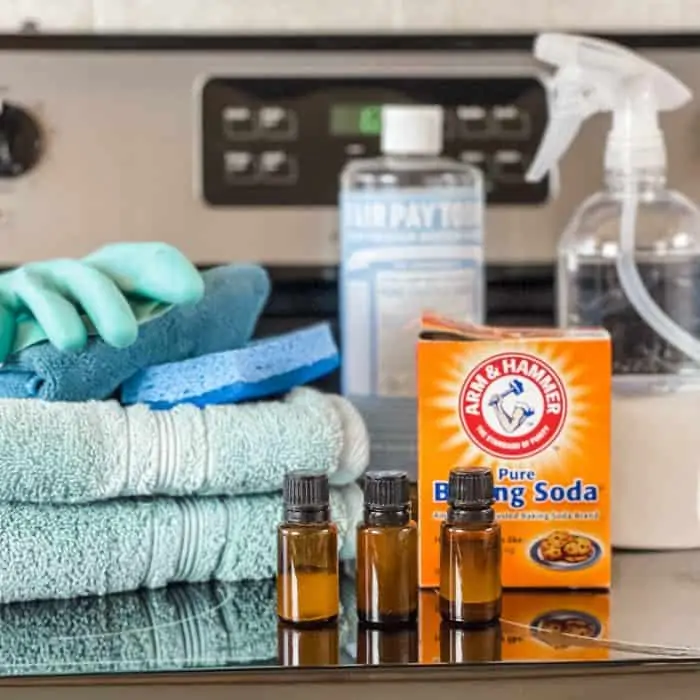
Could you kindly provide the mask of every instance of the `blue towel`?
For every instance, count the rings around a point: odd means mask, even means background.
[[[175,307],[165,314],[140,326],[138,340],[128,348],[120,350],[111,347],[98,338],[90,338],[85,350],[75,353],[62,353],[47,342],[31,346],[11,358],[0,371],[0,398],[39,398],[52,401],[82,401],[107,398],[112,395],[123,382],[140,370],[148,366],[241,347],[249,341],[269,293],[269,280],[263,268],[251,265],[231,265],[204,272],[205,296],[198,304]]]
[[[147,672],[268,662],[277,656],[277,624],[274,579],[225,584],[220,582],[172,586],[161,590],[67,600],[56,600],[0,605],[0,673],[4,676],[70,674]]]
[[[189,403],[200,406],[248,401],[285,393],[298,386],[312,382],[336,370],[339,365],[339,354],[328,323],[323,323],[270,338],[255,341],[239,349],[146,368],[127,380],[121,389],[121,402],[125,405],[145,403],[156,409],[168,408],[180,403]]]
[[[172,583],[187,582],[260,580],[273,577],[276,571],[276,537],[283,506],[281,493],[251,496],[195,498],[127,499],[80,505],[0,504],[0,550],[3,564],[0,568],[0,603],[8,602],[66,598],[160,588]],[[362,516],[360,487],[353,484],[331,492],[331,514],[338,526],[341,558],[350,559],[354,557],[355,529]]]
[[[0,501],[47,503],[82,503],[121,497],[160,495],[237,495],[281,490],[285,472],[301,468],[328,474],[334,486],[352,482],[361,476],[369,463],[369,446],[366,427],[356,410],[346,399],[309,388],[298,388],[282,400],[229,406],[212,406],[202,409],[185,404],[166,411],[153,411],[141,404],[125,408],[115,401],[71,402],[48,402],[37,400],[0,400]]]

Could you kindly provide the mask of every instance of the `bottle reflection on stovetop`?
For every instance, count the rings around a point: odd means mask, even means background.
[[[357,650],[356,663],[363,665],[409,664],[418,662],[418,632],[415,624],[384,629],[358,623],[357,632]]]
[[[603,257],[579,259],[575,275],[567,276],[570,281],[568,288],[561,289],[561,319],[565,324],[575,326],[603,326],[610,332],[613,346],[613,375],[631,375],[675,374],[692,370],[694,365],[678,350],[652,330],[631,305],[620,284],[614,259]],[[700,261],[697,257],[685,256],[661,262],[638,262],[637,268],[648,292],[657,305],[678,324],[696,337],[700,335]]]
[[[502,630],[499,621],[472,627],[460,627],[442,620],[440,628],[440,662],[453,664],[494,662],[502,660]]]
[[[314,626],[297,626],[279,621],[278,626],[278,661],[281,666],[302,667],[318,667],[339,665],[339,634],[337,622]]]
[[[325,321],[330,322],[339,347],[337,268],[267,268],[273,283],[270,299],[258,325],[256,336],[264,337]],[[555,322],[554,267],[549,265],[538,266],[530,265],[500,265],[487,267],[486,319],[488,324],[506,326],[552,326]],[[320,389],[332,392],[339,392],[339,372],[334,373],[313,385]]]

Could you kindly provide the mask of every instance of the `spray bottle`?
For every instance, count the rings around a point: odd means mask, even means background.
[[[535,57],[558,68],[552,80],[551,117],[547,132],[526,177],[537,182],[557,164],[576,137],[584,121],[596,113],[612,113],[612,122],[605,147],[605,188],[583,202],[573,216],[561,240],[558,257],[559,323],[563,326],[604,325],[610,332],[613,346],[612,455],[612,537],[614,546],[638,549],[672,549],[700,547],[700,376],[700,211],[689,199],[666,187],[666,151],[658,113],[676,110],[691,102],[691,91],[667,71],[621,46],[591,38],[560,34],[541,34],[535,42]]]

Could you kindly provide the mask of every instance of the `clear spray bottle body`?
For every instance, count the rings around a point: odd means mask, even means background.
[[[586,199],[574,214],[559,244],[557,277],[559,325],[567,327],[604,326],[611,334],[613,359],[612,438],[612,492],[617,495],[612,515],[612,537],[615,547],[638,549],[674,549],[700,546],[700,522],[698,516],[700,485],[700,432],[696,428],[700,407],[700,367],[653,330],[639,315],[623,290],[618,273],[621,220],[626,183],[624,174],[608,170],[605,189]],[[700,338],[700,209],[680,193],[667,188],[663,169],[650,169],[637,174],[637,210],[635,232],[635,263],[647,290],[659,308],[687,332]],[[674,479],[659,478],[673,468]]]
[[[692,91],[664,67],[620,45],[590,37],[546,32],[536,38],[533,54],[556,69],[551,85],[551,110],[547,130],[525,178],[536,182],[554,167],[577,136],[583,123],[594,114],[609,113],[612,117],[605,147],[606,188],[581,205],[564,235],[559,256],[560,323],[567,326],[602,325],[610,331],[613,349],[612,438],[612,544],[619,548],[650,549],[680,549],[700,547],[700,432],[696,427],[700,406],[700,217],[697,207],[682,195],[666,188],[667,155],[660,115],[686,107],[692,101]]]

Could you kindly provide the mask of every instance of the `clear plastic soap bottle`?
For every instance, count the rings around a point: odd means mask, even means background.
[[[391,105],[382,107],[381,158],[350,160],[341,175],[339,207],[340,223],[340,284],[343,394],[353,397],[369,424],[374,446],[373,457],[387,469],[399,469],[415,459],[415,344],[421,312],[428,310],[460,320],[482,323],[484,315],[483,230],[484,204],[483,176],[479,169],[442,156],[444,114],[440,106]]]
[[[603,326],[610,332],[613,352],[612,435],[612,540],[614,547],[637,549],[671,549],[700,547],[700,350],[700,210],[691,200],[667,186],[666,150],[657,112],[676,110],[691,101],[691,92],[671,74],[625,48],[591,38],[545,33],[534,44],[537,57],[560,68],[553,80],[554,96],[549,128],[527,178],[535,180],[552,167],[574,139],[583,120],[597,112],[613,113],[606,145],[604,187],[582,203],[574,213],[561,239],[558,256],[559,323],[564,327]]]

